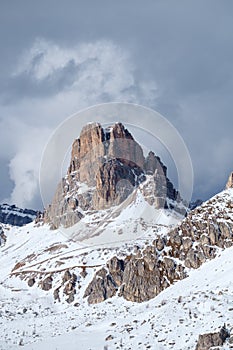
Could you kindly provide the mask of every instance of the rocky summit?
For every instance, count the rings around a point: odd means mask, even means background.
[[[165,208],[169,206],[167,199],[174,201],[181,201],[179,194],[175,189],[173,185],[167,177],[167,169],[158,157],[151,151],[145,158],[142,148],[135,140],[131,134],[122,123],[115,123],[114,125],[104,128],[98,123],[90,123],[83,128],[81,132],[80,137],[73,142],[70,163],[66,176],[62,179],[57,188],[55,195],[51,204],[44,213],[44,222],[50,223],[52,228],[57,228],[61,225],[68,227],[72,226],[83,218],[87,212],[111,208],[120,204],[125,201],[140,184],[142,184],[142,193],[149,204],[153,205],[157,208]]]

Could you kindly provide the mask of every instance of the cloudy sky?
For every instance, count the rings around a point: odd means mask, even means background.
[[[233,100],[233,2],[229,0],[216,1],[212,0],[149,0],[145,1],[133,0],[122,1],[108,0],[71,0],[63,1],[51,0],[33,1],[29,0],[13,1],[0,2],[0,41],[1,45],[0,86],[0,154],[1,184],[0,201],[7,201],[22,206],[37,208],[41,205],[38,184],[38,173],[42,151],[52,131],[70,115],[84,108],[98,103],[116,101],[134,102],[155,109],[169,120],[177,129],[187,145],[193,162],[194,174],[194,198],[200,197],[206,199],[223,188],[229,173],[233,170],[233,159],[232,155],[233,143],[232,133],[233,129],[232,104]]]

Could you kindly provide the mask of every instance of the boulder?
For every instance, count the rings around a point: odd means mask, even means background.
[[[62,278],[62,282],[64,283],[70,280],[72,276],[69,270],[66,270]]]
[[[229,336],[229,333],[227,329],[226,329],[224,325],[219,332],[213,333],[208,333],[199,335],[198,341],[196,346],[196,350],[208,350],[212,348],[213,347],[222,346],[226,340]]]
[[[35,284],[35,278],[29,278],[28,282],[28,286],[31,287]]]
[[[44,279],[41,283],[41,289],[45,291],[47,291],[51,289],[52,287],[52,283],[53,279],[52,276],[48,276],[48,277]]]

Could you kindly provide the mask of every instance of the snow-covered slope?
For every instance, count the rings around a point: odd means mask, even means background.
[[[92,279],[95,271],[106,265],[106,261],[115,256],[120,258],[130,256],[136,247],[147,247],[159,235],[165,235],[177,221],[178,218],[161,215],[161,220],[155,228],[146,215],[152,217],[149,206],[144,215],[140,215],[149,221],[142,231],[143,225],[136,225],[141,230],[135,240],[115,241],[105,245],[97,240],[94,245],[71,240],[69,235],[65,236],[61,230],[49,230],[49,226],[32,223],[20,228],[12,227],[5,231],[7,238],[5,245],[0,248],[0,264],[1,268],[0,287],[1,300],[0,305],[0,349],[14,349],[23,344],[25,349],[84,349],[172,349],[183,350],[194,349],[199,334],[216,330],[225,323],[229,329],[233,326],[233,286],[232,282],[233,264],[233,247],[224,250],[220,247],[216,247],[216,258],[205,263],[196,270],[188,269],[189,276],[166,289],[153,299],[142,303],[132,303],[116,296],[99,304],[89,305],[83,297],[86,288]],[[193,212],[191,217],[198,233],[198,223],[213,220],[225,222],[233,225],[233,191],[229,189],[216,196]],[[102,227],[108,232],[111,226],[122,230],[130,220],[134,223],[133,217],[137,218],[137,209],[127,206],[126,210]],[[70,299],[73,282],[75,282],[75,292]],[[58,290],[60,301],[54,299]],[[67,276],[68,269],[71,276]]]
[[[160,227],[171,227],[178,223],[181,219],[182,215],[173,210],[163,209],[157,209],[146,201],[139,188],[132,193],[123,203],[119,205],[106,210],[91,211],[86,215],[76,224],[68,228],[60,227],[64,234],[66,236],[72,239],[72,240],[81,242],[86,245],[108,245],[113,243],[130,241],[138,239],[154,238],[154,230],[162,229]],[[182,202],[180,206],[184,209]]]
[[[84,349],[114,349],[175,349],[180,350],[193,349],[199,333],[214,331],[225,323],[229,328],[233,326],[233,287],[232,283],[233,263],[233,248],[228,248],[215,259],[205,264],[197,270],[191,271],[189,277],[168,288],[153,300],[139,304],[125,301],[117,297],[94,306],[88,306],[85,300],[80,298],[75,306],[62,303],[55,303],[50,292],[45,292],[35,286],[29,289],[24,282],[18,279],[9,279],[10,267],[9,257],[2,260],[3,264],[0,290],[1,296],[1,325],[0,330],[1,334],[0,349],[16,349],[18,344],[25,345],[25,349],[63,349],[67,347],[71,350]],[[102,259],[98,252],[93,252],[87,257],[87,265],[93,260],[101,264]],[[24,232],[14,233],[13,249],[17,256],[17,236]],[[55,241],[60,244],[65,241],[55,232]],[[56,252],[60,259],[68,255]],[[48,230],[45,240],[49,243],[50,238]],[[42,228],[33,233],[40,236]],[[83,252],[82,248],[76,245],[75,249]],[[33,239],[29,232],[28,238]],[[25,249],[28,243],[24,241]]]
[[[36,322],[38,324],[43,323],[41,326],[34,326],[39,337],[44,331],[48,323],[55,330],[49,334],[41,341],[34,345],[25,346],[25,349],[36,349],[40,350],[50,348],[62,350],[67,347],[71,350],[84,349],[90,349],[95,350],[104,349],[151,349],[158,350],[166,349],[183,350],[194,349],[199,334],[218,330],[225,323],[230,330],[233,326],[233,287],[231,277],[233,273],[233,249],[229,248],[214,260],[207,263],[199,269],[191,272],[188,278],[167,289],[154,299],[148,302],[137,304],[120,300],[116,297],[110,301],[105,302],[96,306],[89,307],[85,305],[76,309],[56,310],[54,315],[50,315],[44,324],[43,319]],[[61,328],[66,323],[66,330]],[[225,349],[229,349],[229,345],[226,344]]]

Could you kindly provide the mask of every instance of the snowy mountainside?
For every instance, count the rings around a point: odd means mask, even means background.
[[[67,347],[71,350],[82,349],[90,349],[94,350],[103,349],[146,349],[161,350],[165,349],[184,350],[195,349],[199,334],[220,330],[224,323],[229,331],[233,328],[232,316],[233,310],[233,292],[231,279],[233,262],[233,248],[228,248],[215,259],[207,263],[197,270],[191,271],[189,277],[168,288],[155,298],[150,301],[140,304],[120,300],[116,297],[110,301],[87,308],[85,305],[81,310],[68,310],[64,313],[56,313],[56,318],[51,315],[50,320],[56,330],[44,339],[32,345],[25,346],[25,349],[39,350],[52,347],[61,350]],[[232,349],[232,344],[227,341],[221,349]],[[63,321],[66,325],[65,333],[61,331]],[[40,326],[37,330],[40,339]],[[41,328],[45,329],[45,324]]]
[[[6,232],[6,244],[0,248],[1,280],[0,284],[1,302],[1,334],[0,349],[14,349],[19,345],[25,345],[25,349],[41,349],[52,348],[63,349],[67,346],[71,349],[100,349],[105,347],[109,349],[172,349],[183,350],[194,349],[199,333],[217,331],[225,322],[229,330],[232,326],[233,285],[231,279],[233,267],[232,252],[233,234],[233,189],[228,189],[217,195],[194,210],[181,222],[166,211],[161,222],[152,229],[147,226],[137,239],[103,245],[97,240],[94,245],[88,245],[83,242],[73,241],[60,230],[50,230],[50,226],[32,223],[20,228],[12,227]],[[175,274],[180,264],[184,269],[186,278],[173,280],[146,301],[138,303],[129,300],[140,286],[148,289],[148,280],[130,278],[127,287],[129,298],[122,298],[123,293],[117,287],[109,298],[100,298],[101,303],[90,305],[84,295],[88,287],[101,269],[106,269],[107,262],[115,258],[124,261],[140,271],[144,265],[143,275],[148,275],[147,265],[153,267],[151,273],[158,268],[153,263],[156,255],[163,264],[164,258],[167,265],[163,272],[168,279]],[[130,218],[132,207],[127,206],[124,216]],[[103,277],[102,291],[108,291]],[[160,246],[163,238],[164,247]],[[230,346],[227,342],[224,349]],[[118,215],[114,220],[120,220]]]
[[[128,255],[132,251],[136,241],[129,241],[124,243],[118,242],[113,243],[106,247],[102,245],[92,247],[67,239],[60,230],[50,230],[49,225],[31,223],[20,228],[12,227],[6,234],[6,243],[1,248],[0,260],[1,266],[1,273],[0,292],[2,297],[1,304],[2,341],[0,341],[0,349],[13,349],[16,345],[30,343],[43,338],[40,337],[51,337],[51,330],[48,326],[47,321],[52,327],[63,329],[65,317],[72,317],[72,313],[84,308],[88,310],[89,306],[83,296],[87,285],[91,280],[95,271],[114,255],[123,256]],[[145,229],[145,237],[140,237],[137,245],[144,246],[147,238]],[[61,322],[60,326],[51,323],[56,313]],[[88,318],[80,312],[80,326]],[[157,231],[170,228],[165,225],[157,226]],[[71,281],[75,274],[75,294]],[[37,326],[43,326],[40,328],[41,336],[37,335]],[[71,322],[67,321],[67,327],[74,328]],[[60,303],[56,298],[58,288]],[[12,321],[15,326],[12,328]],[[165,217],[168,222],[169,218]]]
[[[168,349],[183,350],[194,349],[199,333],[218,330],[225,322],[229,330],[232,326],[232,319],[233,290],[231,278],[233,267],[233,251],[230,247],[223,252],[219,251],[218,257],[206,263],[198,269],[190,271],[189,277],[169,287],[152,300],[142,303],[134,303],[115,297],[102,303],[89,306],[85,300],[79,296],[75,304],[70,305],[63,301],[54,303],[51,291],[43,291],[35,285],[29,288],[23,279],[9,278],[12,255],[7,257],[6,252],[12,250],[16,256],[23,257],[18,239],[20,235],[32,240],[32,244],[39,244],[47,229],[39,227],[35,229],[30,223],[27,227],[10,231],[12,246],[5,247],[5,259],[1,260],[2,270],[0,289],[1,295],[1,331],[0,349],[15,349],[20,343],[26,349],[32,350],[53,348],[62,350],[68,346],[70,350],[83,349],[128,349],[132,348],[143,349]],[[67,245],[68,249],[64,247],[59,250],[49,251],[40,260],[46,260],[50,268],[56,266],[55,261],[65,262],[66,267],[83,263],[87,265],[100,264],[111,255],[108,250],[92,251],[85,255],[85,250],[76,243],[72,248],[62,235],[58,232],[51,236],[51,231],[47,230],[45,241],[38,246],[38,255],[44,247],[49,246],[53,243]],[[81,250],[80,261],[76,261],[75,251]],[[82,281],[90,281],[90,268],[87,275]],[[23,246],[29,249],[29,241],[25,239]],[[81,281],[80,295],[84,291]],[[41,277],[43,278],[43,265],[41,265]],[[117,253],[124,253],[124,246]],[[72,271],[78,272],[78,268],[74,268]],[[58,270],[62,265],[56,267]]]
[[[66,236],[71,238],[72,240],[81,242],[88,245],[104,244],[107,245],[113,243],[130,241],[139,239],[152,238],[155,236],[155,231],[163,227],[170,228],[176,224],[182,219],[182,215],[176,211],[169,209],[157,209],[152,205],[149,204],[142,193],[144,187],[142,183],[123,203],[108,209],[88,212],[80,221],[71,227],[67,228],[60,228]],[[181,210],[185,210],[184,204],[179,203]]]
[[[217,195],[205,203],[201,206],[190,212],[188,216],[177,225],[168,231],[160,232],[160,236],[147,243],[147,246],[142,249],[138,248],[137,251],[122,259],[115,257],[109,260],[95,275],[85,292],[89,303],[96,303],[112,297],[116,294],[123,297],[128,300],[141,302],[153,298],[170,285],[179,280],[184,278],[188,275],[190,268],[198,268],[207,260],[215,258],[219,250],[232,246],[233,242],[233,210],[232,199],[233,189],[228,189]]]

